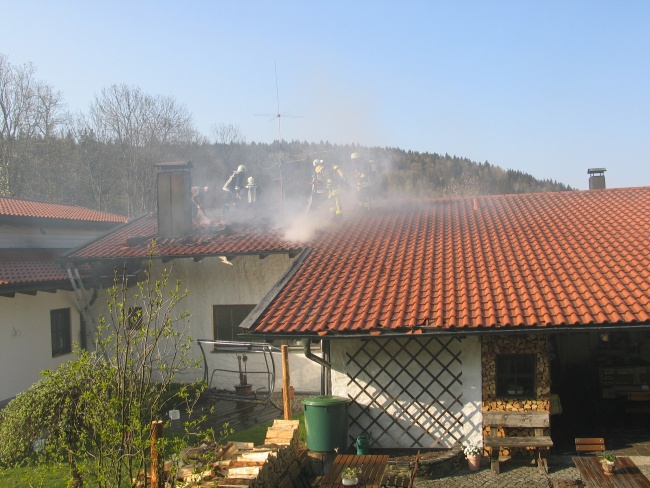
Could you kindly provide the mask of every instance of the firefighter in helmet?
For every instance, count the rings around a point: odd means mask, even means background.
[[[360,205],[369,209],[370,207],[370,197],[372,190],[374,184],[372,180],[373,167],[369,161],[359,153],[357,152],[351,154],[351,160],[354,170],[354,174]]]
[[[226,193],[224,211],[227,211],[227,207],[234,205],[241,199],[241,194],[245,187],[245,180],[247,169],[243,164],[240,164],[236,170],[232,174],[222,188]]]
[[[311,192],[309,198],[308,211],[319,206],[323,198],[326,187],[326,169],[323,160],[314,159],[312,163],[313,169],[311,184]]]
[[[246,186],[248,199],[248,204],[251,205],[255,204],[257,201],[257,191],[258,187],[253,177],[251,175],[247,180]]]
[[[342,169],[340,165],[335,164],[327,176],[326,184],[328,192],[328,199],[333,201],[333,205],[330,209],[336,217],[343,213],[343,208],[342,201],[343,193],[347,190],[349,186],[346,180]]]

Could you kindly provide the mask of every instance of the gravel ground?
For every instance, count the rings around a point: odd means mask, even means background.
[[[493,474],[489,466],[489,459],[484,458],[480,471],[472,472],[465,466],[451,475],[438,479],[425,480],[416,478],[414,488],[432,488],[436,487],[463,488],[488,487],[519,488],[551,487],[553,481],[565,481],[580,480],[580,474],[569,456],[549,457],[549,471],[548,475],[539,472],[533,461],[529,462],[510,460],[501,463],[501,473],[497,475]],[[650,456],[630,456],[640,470],[646,477],[650,477]]]

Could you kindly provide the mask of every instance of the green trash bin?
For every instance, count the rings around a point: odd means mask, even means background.
[[[302,401],[305,415],[306,439],[308,449],[317,452],[326,452],[347,448],[348,426],[348,409],[349,399],[342,397],[327,395],[307,398]]]

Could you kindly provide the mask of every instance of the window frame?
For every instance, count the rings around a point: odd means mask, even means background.
[[[61,308],[50,310],[51,342],[52,357],[57,357],[72,353],[72,335],[71,312],[71,308]]]
[[[537,366],[537,354],[533,353],[515,353],[513,354],[498,354],[495,359],[495,392],[497,398],[535,398],[537,380],[536,376]]]
[[[238,338],[236,334],[241,334],[241,330],[239,326],[255,307],[255,305],[243,304],[220,304],[212,306],[213,332],[213,336],[214,340],[234,341],[243,341],[243,338]],[[228,312],[230,316],[227,320],[229,321],[229,325],[220,324],[219,322],[224,319],[223,315],[219,318],[218,313],[226,314],[224,313]],[[223,332],[219,334],[219,329],[229,329],[231,332],[228,338],[222,336]],[[237,317],[233,317],[233,313],[239,314],[243,311],[247,312],[241,318],[241,320],[237,321]],[[249,337],[245,341],[250,342]]]

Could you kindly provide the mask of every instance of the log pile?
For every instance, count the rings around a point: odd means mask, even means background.
[[[299,421],[275,420],[273,425],[268,429],[264,446],[255,447],[252,443],[230,442],[223,446],[207,441],[198,446],[185,449],[181,453],[181,464],[176,466],[170,460],[165,464],[165,479],[169,480],[172,476],[182,483],[182,487],[213,488],[217,480],[219,488],[240,488],[244,487],[257,488],[277,486],[289,467],[297,458],[299,447]],[[143,486],[142,481],[138,486]]]
[[[550,411],[550,386],[551,382],[550,361],[546,336],[539,334],[529,334],[518,336],[483,336],[481,341],[483,398],[482,411],[516,412],[533,411]],[[516,398],[498,398],[496,394],[496,357],[500,354],[536,354],[535,398],[520,399]],[[533,455],[535,449],[523,449],[513,450],[505,448],[500,450],[500,455],[506,456],[518,453],[522,454]],[[508,435],[532,435],[524,429],[509,429]],[[484,428],[484,435],[490,435],[489,428]],[[504,436],[505,432],[498,432],[497,435]]]

